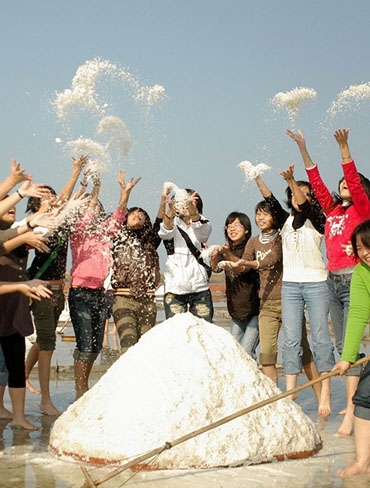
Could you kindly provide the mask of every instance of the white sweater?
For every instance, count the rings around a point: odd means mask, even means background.
[[[293,216],[290,216],[286,221],[282,229],[281,233],[283,249],[283,281],[299,283],[308,282],[319,282],[326,281],[327,277],[327,273],[321,250],[323,235],[318,232],[308,219],[301,228],[294,230],[292,226]]]

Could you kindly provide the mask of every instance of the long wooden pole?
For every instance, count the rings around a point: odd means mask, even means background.
[[[89,473],[85,467],[81,467],[83,473],[86,479],[89,488],[95,488],[116,476],[122,472],[144,461],[162,453],[162,452],[201,434],[218,427],[230,421],[281,399],[299,392],[315,384],[339,374],[340,370],[334,370],[330,372],[322,374],[317,378],[307,382],[290,390],[286,391],[245,408],[237,412],[183,436],[171,442],[167,442],[162,446],[147,452],[124,464],[110,473],[95,481],[92,480]],[[366,362],[370,361],[370,355],[359,360],[350,366],[350,368],[361,365]]]

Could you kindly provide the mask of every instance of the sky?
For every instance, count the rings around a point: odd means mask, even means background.
[[[285,185],[278,173],[295,161],[297,179],[306,178],[297,147],[285,133],[286,129],[303,130],[311,157],[318,163],[324,179],[330,189],[335,190],[341,175],[339,151],[333,135],[335,128],[350,127],[350,147],[359,171],[370,177],[369,99],[354,101],[337,115],[329,117],[327,112],[339,93],[350,86],[370,82],[370,2],[366,0],[301,0],[185,0],[36,0],[2,3],[0,38],[2,67],[0,81],[0,132],[1,178],[7,177],[12,156],[39,182],[61,189],[72,168],[71,155],[66,148],[66,142],[80,136],[94,138],[97,119],[96,114],[78,113],[65,120],[59,120],[53,104],[56,94],[68,89],[79,67],[98,57],[124,69],[144,86],[163,85],[167,99],[148,108],[134,102],[128,86],[103,76],[97,87],[99,97],[109,105],[109,113],[122,119],[129,129],[133,142],[131,151],[124,157],[114,159],[108,172],[102,176],[101,198],[108,210],[112,210],[118,200],[117,174],[120,169],[126,170],[128,177],[141,176],[142,180],[132,192],[129,204],[145,208],[154,219],[164,181],[170,179],[181,188],[192,188],[198,191],[204,201],[204,214],[214,226],[209,244],[222,244],[224,219],[233,210],[243,211],[253,219],[255,205],[261,198],[253,182],[246,182],[238,164],[246,160],[271,166],[264,179],[276,196],[283,201]],[[297,87],[309,87],[317,91],[316,101],[301,106],[295,120],[290,119],[286,110],[277,111],[270,100],[279,92],[287,92]],[[24,210],[20,204],[17,215],[22,218]]]

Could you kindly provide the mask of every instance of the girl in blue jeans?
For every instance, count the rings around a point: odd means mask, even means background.
[[[231,318],[231,333],[249,355],[256,360],[256,349],[259,343],[258,315],[259,313],[259,299],[258,295],[259,285],[259,278],[257,270],[251,269],[246,272],[225,271],[226,294],[227,306],[229,314]],[[216,272],[222,271],[217,265],[221,260],[238,261],[243,255],[247,243],[251,236],[251,223],[249,218],[246,214],[234,211],[227,216],[225,223],[224,232],[226,240],[226,244],[215,250],[211,257],[212,269]]]

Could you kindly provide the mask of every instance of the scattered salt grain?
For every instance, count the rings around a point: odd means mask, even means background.
[[[271,167],[263,163],[258,163],[260,164],[254,165],[248,161],[244,161],[240,163],[239,163],[238,167],[243,171],[245,177],[245,181],[248,182],[253,180],[257,177],[261,175],[265,172],[271,169]]]
[[[166,181],[164,184],[164,191],[168,191],[173,193],[173,198],[175,210],[178,212],[186,205],[189,199],[189,195],[187,191],[184,189],[179,188],[176,184],[171,181]]]
[[[67,143],[67,147],[70,148],[72,155],[79,157],[82,154],[88,155],[92,157],[96,157],[105,160],[109,160],[109,156],[104,147],[100,143],[96,142],[89,138],[80,137],[74,141],[70,141]]]
[[[293,123],[303,103],[314,102],[317,96],[317,92],[313,88],[301,87],[297,87],[287,92],[279,92],[271,99],[271,103],[279,110],[283,109],[287,110],[290,121]]]
[[[145,104],[149,105],[153,105],[163,101],[166,97],[165,88],[160,85],[156,84],[151,87],[143,86],[138,89],[135,95],[135,101],[139,101]]]
[[[361,105],[361,102],[370,100],[370,82],[360,84],[352,85],[347,88],[338,94],[336,99],[328,110],[327,112],[329,116],[333,117],[345,110],[359,109]]]
[[[200,255],[202,259],[208,263],[210,263],[212,253],[220,249],[221,246],[217,245],[211,245],[204,248],[202,249]]]
[[[59,93],[56,93],[55,104],[57,114],[59,118],[65,118],[71,110],[77,108],[83,108],[94,112],[98,112],[102,109],[104,104],[99,105],[97,94],[95,90],[98,76],[102,74],[108,74],[113,75],[117,73],[117,67],[109,61],[98,58],[86,61],[83,65],[78,68],[72,82],[71,87]]]
[[[109,141],[106,146],[106,151],[116,148],[120,158],[126,155],[130,150],[132,146],[132,139],[129,131],[126,125],[120,118],[113,116],[107,116],[100,120],[97,131],[98,134],[107,134],[111,136]]]

